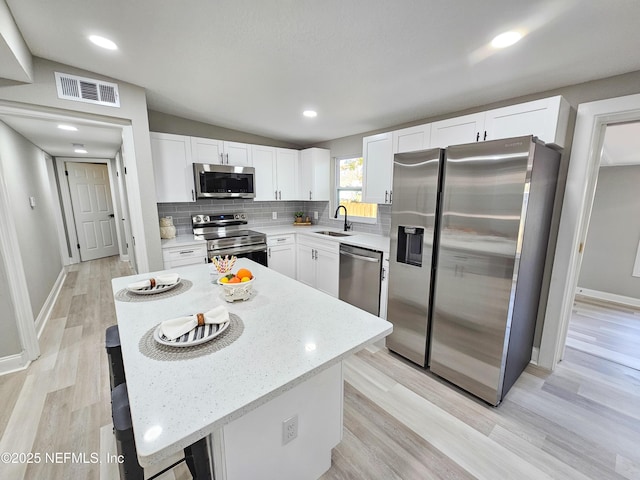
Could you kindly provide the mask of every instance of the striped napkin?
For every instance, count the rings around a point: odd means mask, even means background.
[[[196,328],[197,326],[207,324],[223,324],[230,321],[228,310],[223,306],[219,306],[205,313],[201,313],[189,316],[180,317],[162,322],[160,325],[160,333],[169,340],[174,340]]]
[[[130,290],[142,290],[151,287],[163,285],[174,285],[180,281],[180,276],[176,273],[171,273],[167,274],[159,275],[154,278],[148,279],[130,284],[126,287]]]

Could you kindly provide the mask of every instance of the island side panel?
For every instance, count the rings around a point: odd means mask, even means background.
[[[225,480],[242,480],[250,478],[259,478],[265,480],[316,480],[331,467],[331,450],[342,440],[343,414],[343,366],[340,362],[298,385],[240,418],[226,425],[213,435],[210,443],[212,447],[211,457],[214,461],[215,478]],[[298,430],[297,437],[283,445],[283,422],[297,415]]]

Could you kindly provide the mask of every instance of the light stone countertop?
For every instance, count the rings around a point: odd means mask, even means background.
[[[314,238],[320,239],[324,239],[340,243],[367,248],[374,250],[381,251],[388,254],[390,249],[390,237],[354,231],[345,232],[350,236],[340,237],[334,237],[327,235],[322,235],[314,232],[327,230],[331,231],[342,232],[342,230],[321,225],[301,226],[296,226],[292,225],[284,225],[269,227],[250,227],[251,230],[257,231],[265,234],[269,236],[274,235],[281,235],[294,233],[308,235]]]
[[[182,294],[152,301],[138,302],[115,301],[138,456],[143,468],[157,463],[316,374],[391,333],[392,325],[384,320],[242,257],[235,266],[249,268],[255,276],[253,298],[244,302],[226,303],[222,297],[221,287],[211,283],[212,265],[200,265],[171,269],[193,283],[193,287]],[[236,341],[216,352],[193,359],[178,361],[161,361],[148,358],[139,351],[139,341],[148,330],[167,319],[209,310],[218,305],[225,305],[231,313],[238,315],[244,323],[244,331]],[[114,294],[132,282],[152,277],[154,272],[113,279],[112,284]]]
[[[206,245],[206,240],[202,239],[195,239],[193,234],[189,234],[187,235],[179,235],[174,238],[170,239],[161,239],[161,247],[164,248],[179,247],[183,247],[197,245]]]

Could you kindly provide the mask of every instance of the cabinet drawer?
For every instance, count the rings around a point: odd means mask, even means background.
[[[171,268],[181,266],[205,263],[207,256],[206,245],[191,245],[193,246],[177,247],[163,250],[163,260],[166,268]]]
[[[282,234],[284,235],[279,235],[267,236],[267,246],[289,245],[295,243],[294,234]]]

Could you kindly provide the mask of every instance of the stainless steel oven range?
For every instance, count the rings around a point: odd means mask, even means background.
[[[247,258],[266,266],[267,262],[267,250],[266,235],[255,231],[247,230],[248,216],[244,213],[218,213],[216,214],[200,214],[192,215],[192,222],[193,232],[196,238],[207,240],[208,257],[210,262],[212,257],[220,255],[226,255]]]

